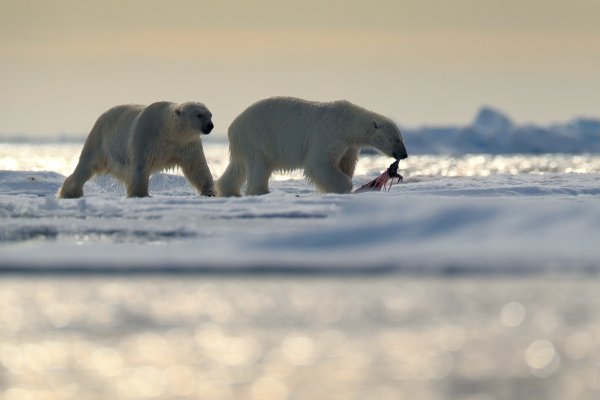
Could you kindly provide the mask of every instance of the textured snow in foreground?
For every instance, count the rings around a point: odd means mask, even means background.
[[[361,273],[399,271],[415,273],[464,272],[524,273],[538,271],[578,271],[597,270],[600,266],[600,197],[600,176],[593,174],[494,175],[487,177],[414,177],[386,192],[351,195],[319,195],[303,180],[273,181],[271,195],[228,199],[198,197],[182,176],[161,174],[152,178],[150,199],[127,199],[121,186],[105,176],[86,185],[86,197],[75,200],[58,200],[54,196],[64,177],[56,172],[0,172],[0,263],[4,271],[44,268],[70,271],[101,270],[114,271],[137,270],[260,271],[357,272]],[[355,179],[355,187],[370,178],[362,176]]]

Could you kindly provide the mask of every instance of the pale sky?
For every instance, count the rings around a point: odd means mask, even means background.
[[[159,100],[204,102],[212,111],[217,132],[225,132],[232,119],[254,101],[268,96],[287,95],[322,101],[345,99],[389,116],[406,126],[468,123],[481,105],[495,105],[519,122],[551,123],[579,116],[600,117],[600,0],[467,0],[261,1],[54,0],[50,1],[0,0],[0,135],[24,134],[29,135],[86,134],[100,113],[117,104],[134,103],[148,104]]]

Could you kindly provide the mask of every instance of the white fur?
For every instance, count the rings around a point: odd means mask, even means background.
[[[111,173],[127,185],[128,196],[133,197],[148,196],[148,183],[150,175],[166,168],[180,166],[188,180],[204,195],[211,196],[215,194],[213,180],[204,155],[200,134],[210,132],[212,124],[210,111],[201,103],[190,103],[176,104],[168,102],[158,102],[148,106],[136,105],[121,105],[110,109],[100,116],[91,131],[84,146],[77,166],[73,174],[67,177],[58,195],[64,198],[73,198],[83,196],[83,184],[95,174]]]
[[[217,182],[217,193],[222,196],[240,196],[241,185],[247,180],[246,195],[259,195],[268,193],[268,180],[274,170],[304,169],[305,176],[322,192],[349,193],[352,188],[352,177],[361,147],[373,147],[394,158],[406,158],[406,151],[399,129],[390,119],[345,101],[321,103],[286,97],[276,97],[262,100],[250,106],[235,119],[229,129],[228,135],[230,143],[230,163],[222,177]]]

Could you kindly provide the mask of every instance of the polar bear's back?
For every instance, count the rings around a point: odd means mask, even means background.
[[[134,124],[136,119],[146,107],[142,105],[132,104],[114,106],[102,114],[98,119],[93,130],[100,129],[107,132],[111,131],[116,134],[128,131]]]
[[[321,140],[327,133],[328,124],[332,129],[344,119],[342,115],[344,111],[343,102],[336,102],[324,103],[308,101],[291,97],[272,97],[254,103],[244,111],[232,122],[228,133],[231,149],[235,152],[237,148],[253,148],[258,153],[262,154],[272,162],[274,168],[299,168],[303,162],[311,142],[315,140]],[[244,149],[241,153],[247,153]]]
[[[230,129],[235,131],[240,124],[250,127],[254,124],[253,128],[267,128],[276,131],[288,129],[291,126],[303,126],[308,127],[336,107],[337,102],[327,103],[314,102],[291,97],[271,97],[254,103],[241,113],[233,122]]]

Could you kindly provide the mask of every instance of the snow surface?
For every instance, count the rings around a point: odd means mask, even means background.
[[[394,186],[391,191],[353,195],[319,195],[302,179],[275,180],[271,182],[272,193],[265,196],[236,198],[207,198],[198,196],[182,176],[167,174],[155,175],[151,182],[151,198],[125,199],[123,187],[109,177],[102,177],[85,185],[85,198],[59,201],[54,195],[65,177],[55,172],[0,171],[0,268],[5,272],[44,269],[55,271],[199,271],[217,273],[232,271],[351,273],[406,272],[421,274],[454,273],[527,273],[545,271],[597,271],[600,266],[600,174],[557,173],[450,177],[427,175],[408,176],[404,184]],[[372,176],[359,176],[354,179],[355,187],[370,180]]]

